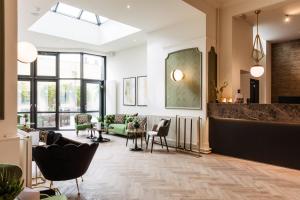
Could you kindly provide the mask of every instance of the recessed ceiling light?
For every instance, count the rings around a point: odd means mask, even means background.
[[[289,15],[285,15],[284,22],[289,23],[291,19]]]
[[[126,8],[127,6],[127,9],[129,9],[131,8],[131,5],[127,4]]]

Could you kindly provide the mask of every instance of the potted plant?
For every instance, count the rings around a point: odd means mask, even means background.
[[[98,117],[97,118],[96,129],[99,130],[103,129],[102,128],[102,126],[103,120],[101,116],[100,116]]]
[[[11,174],[7,169],[3,168],[0,171],[0,200],[12,200],[16,198],[23,189],[24,180],[21,181],[19,177],[18,179],[18,176],[14,174]]]
[[[223,93],[224,89],[229,85],[227,81],[226,81],[219,87],[221,88],[215,87],[215,91],[217,96],[216,103],[222,102],[221,99],[222,101]]]
[[[138,117],[137,119],[136,117],[133,121],[133,127],[136,129],[140,128],[140,125]]]

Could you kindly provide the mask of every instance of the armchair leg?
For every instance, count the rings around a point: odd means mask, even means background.
[[[78,137],[78,132],[80,131],[76,130],[76,134]]]
[[[154,136],[153,135],[152,139],[151,152],[152,154],[154,141]]]
[[[167,149],[168,153],[169,151],[167,141],[165,135],[164,138]]]
[[[163,146],[162,137],[160,135],[160,140],[162,148],[163,148]]]
[[[79,187],[77,178],[74,180],[76,180],[77,192],[78,190],[78,195],[80,195]]]
[[[148,134],[146,142],[146,149],[147,151],[148,147],[150,136]]]
[[[126,144],[126,148],[128,144],[129,135],[127,134]]]
[[[83,183],[83,177],[81,175],[81,179]]]

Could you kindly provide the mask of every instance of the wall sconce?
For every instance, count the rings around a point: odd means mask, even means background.
[[[184,75],[182,71],[178,69],[176,69],[172,71],[170,75],[172,80],[177,82],[182,80],[184,77]]]

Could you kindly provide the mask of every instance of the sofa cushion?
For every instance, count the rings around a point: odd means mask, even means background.
[[[116,133],[119,134],[126,135],[126,130],[125,132],[126,128],[126,124],[110,124],[109,128],[110,132]]]
[[[125,123],[125,119],[126,115],[122,114],[117,114],[115,115],[115,119],[114,123],[117,124],[124,124]]]

